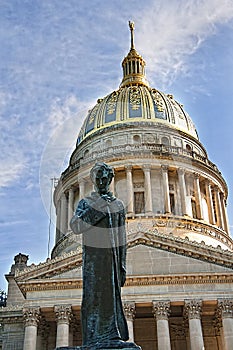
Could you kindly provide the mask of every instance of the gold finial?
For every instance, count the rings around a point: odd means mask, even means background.
[[[134,22],[129,21],[129,26],[131,33],[131,49],[134,49]]]

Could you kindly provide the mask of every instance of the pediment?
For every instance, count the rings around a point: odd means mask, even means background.
[[[165,275],[184,274],[182,275],[205,273],[221,273],[232,272],[232,268],[222,266],[198,259],[179,254],[174,253],[166,250],[163,250],[143,244],[138,244],[128,249],[127,256],[127,276],[136,276],[159,275]]]
[[[142,232],[138,231],[130,234],[128,238],[127,269],[127,280],[126,285],[130,285],[146,283],[161,283],[161,280],[169,282],[169,278],[180,281],[179,283],[198,278],[208,279],[208,281],[212,281],[215,277],[219,276],[230,283],[233,283],[233,254],[232,252],[194,242],[171,235],[166,235],[156,232]],[[82,254],[80,250],[76,250],[54,259],[47,259],[47,261],[38,265],[30,266],[23,271],[16,272],[15,279],[19,287],[24,294],[29,290],[42,289],[56,289],[59,284],[59,288],[82,288],[82,280],[81,276],[82,270]]]

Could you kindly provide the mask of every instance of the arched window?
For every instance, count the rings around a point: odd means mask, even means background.
[[[87,158],[89,155],[89,150],[85,150],[84,154],[84,158]]]
[[[112,147],[112,140],[106,140],[105,144],[106,148]]]
[[[168,137],[162,137],[161,140],[161,144],[168,146],[170,144],[169,139]]]
[[[186,151],[191,152],[192,151],[192,147],[188,144],[186,144]]]

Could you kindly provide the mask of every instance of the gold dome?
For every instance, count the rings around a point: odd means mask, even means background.
[[[154,122],[156,127],[156,123],[162,123],[170,127],[178,129],[198,139],[197,133],[194,125],[188,114],[183,110],[183,106],[173,99],[173,95],[168,95],[150,87],[145,76],[145,62],[141,55],[138,54],[134,46],[134,26],[133,22],[129,22],[131,33],[131,47],[129,52],[122,62],[123,72],[123,78],[119,89],[111,93],[102,99],[98,99],[97,104],[89,112],[84,122],[78,137],[77,145],[88,136],[103,128],[107,128],[112,125],[139,122]]]

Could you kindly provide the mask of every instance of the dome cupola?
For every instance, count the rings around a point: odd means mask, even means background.
[[[135,48],[134,41],[134,23],[130,21],[129,20],[129,25],[131,33],[131,46],[130,50],[128,54],[124,59],[122,63],[123,71],[123,79],[121,84],[120,87],[128,86],[133,85],[143,85],[148,86],[148,82],[146,81],[145,74],[145,65],[146,65],[145,61],[141,55],[139,55]]]

